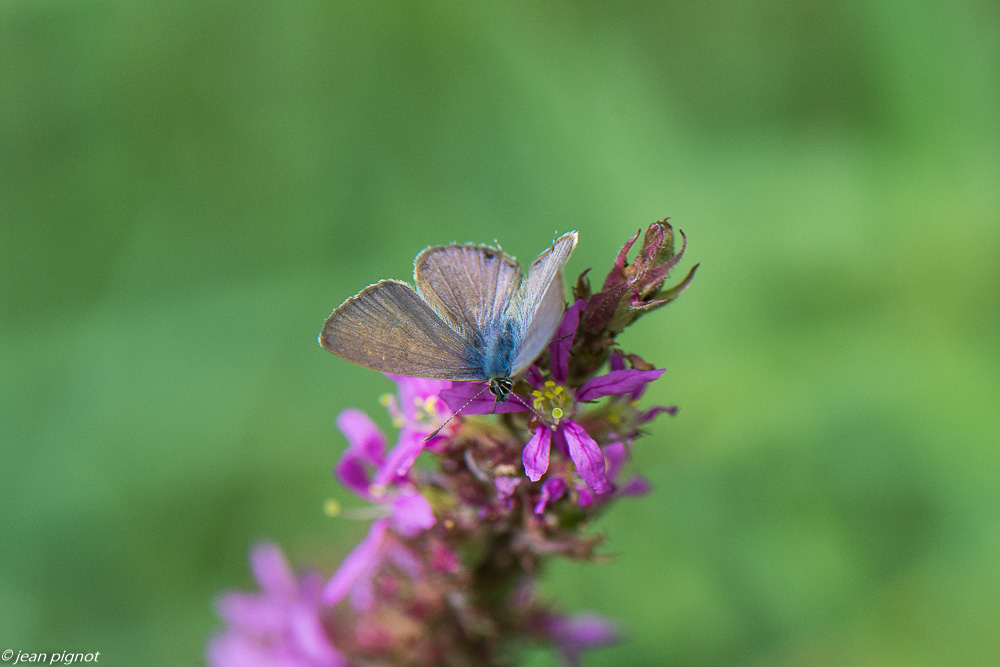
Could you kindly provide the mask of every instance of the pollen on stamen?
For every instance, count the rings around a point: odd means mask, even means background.
[[[563,409],[556,407],[552,410],[551,414],[554,419],[559,420],[564,414]]]
[[[325,515],[332,518],[340,515],[342,511],[342,507],[340,503],[334,499],[330,498],[325,501],[323,507],[323,511]]]

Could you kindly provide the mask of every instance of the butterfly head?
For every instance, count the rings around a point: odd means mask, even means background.
[[[495,399],[495,405],[505,402],[511,394],[513,385],[511,378],[507,377],[494,377],[489,380],[489,390]]]

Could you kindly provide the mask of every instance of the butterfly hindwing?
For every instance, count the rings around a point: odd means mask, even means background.
[[[320,344],[336,355],[367,368],[406,376],[456,380],[474,380],[483,379],[477,355],[463,336],[439,316],[429,304],[408,285],[400,281],[384,280],[366,288],[334,310],[326,322],[320,335]]]
[[[420,253],[415,260],[414,279],[419,292],[441,315],[459,329],[472,344],[484,348],[487,338],[505,314],[521,283],[521,269],[515,260],[499,250],[488,246],[467,244],[431,247]]]

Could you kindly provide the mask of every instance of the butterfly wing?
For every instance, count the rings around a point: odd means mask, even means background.
[[[418,291],[433,307],[474,345],[483,348],[486,344],[485,337],[489,336],[506,312],[521,283],[521,269],[515,260],[501,251],[488,246],[468,244],[430,247],[415,258],[414,278]]]
[[[556,331],[565,311],[564,289],[561,271],[555,275],[536,310],[533,317],[524,331],[522,340],[516,351],[516,355],[512,363],[512,376],[518,375],[528,368],[549,343]]]
[[[545,251],[534,260],[508,315],[515,321],[520,332],[520,340],[512,366],[512,375],[517,375],[524,371],[543,350],[558,327],[565,306],[561,270],[571,255],[577,243],[578,235],[576,231],[563,234]]]
[[[366,288],[334,310],[324,325],[318,340],[323,347],[338,356],[370,369],[414,377],[456,380],[483,380],[481,365],[466,339],[435,312],[433,308],[408,285],[400,281],[383,280]]]

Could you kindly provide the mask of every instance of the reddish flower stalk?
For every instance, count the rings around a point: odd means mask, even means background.
[[[585,271],[576,284],[574,301],[548,347],[499,408],[481,383],[463,383],[392,376],[399,394],[384,401],[400,431],[393,448],[365,413],[346,409],[336,421],[349,443],[335,470],[341,482],[369,506],[363,511],[373,518],[369,533],[324,583],[315,575],[293,576],[277,546],[256,546],[250,559],[262,593],[229,593],[220,598],[219,612],[228,626],[209,643],[208,660],[214,667],[381,665],[496,665],[513,663],[518,646],[527,641],[556,647],[567,665],[577,665],[580,651],[616,641],[619,633],[610,622],[592,615],[567,617],[533,594],[535,579],[544,563],[553,557],[593,560],[602,538],[583,529],[615,499],[647,493],[650,485],[641,477],[622,478],[622,468],[643,426],[661,413],[675,414],[676,407],[638,407],[643,391],[665,371],[620,350],[615,337],[637,318],[672,301],[689,285],[697,266],[674,288],[662,286],[684,251],[674,252],[672,227],[664,221],[651,224],[634,261],[627,258],[639,232],[621,249],[599,292],[592,292]],[[452,412],[465,406],[462,414],[426,443],[426,439]],[[416,458],[426,450],[432,465],[413,467]],[[473,417],[495,411],[495,417]]]

